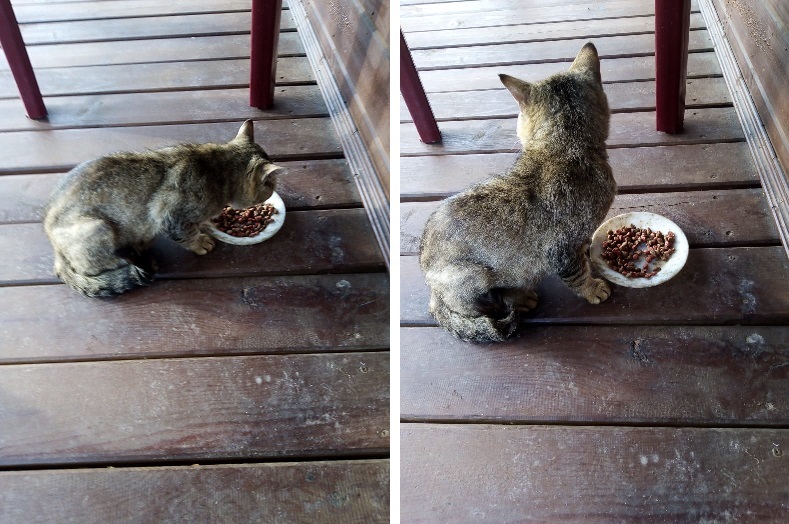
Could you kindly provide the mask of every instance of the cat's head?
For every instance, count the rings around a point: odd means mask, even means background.
[[[230,204],[237,209],[249,207],[261,203],[270,198],[276,187],[277,175],[284,173],[286,168],[273,164],[264,150],[254,142],[254,130],[252,120],[247,120],[242,125],[236,137],[228,144],[232,149],[234,153],[240,155],[245,163],[245,173],[241,187],[237,188],[234,198]]]
[[[524,146],[534,138],[557,142],[565,141],[575,143],[582,143],[597,147],[603,146],[608,134],[610,113],[600,74],[600,61],[595,46],[590,42],[582,47],[568,71],[556,74],[542,81],[530,83],[502,73],[500,79],[517,101],[520,108],[517,127],[517,135]]]

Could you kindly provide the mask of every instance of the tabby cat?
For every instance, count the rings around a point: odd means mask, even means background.
[[[444,201],[428,220],[420,244],[420,261],[430,292],[430,312],[441,325],[463,340],[477,342],[506,340],[516,332],[520,313],[535,307],[538,299],[533,287],[547,274],[558,274],[573,291],[594,305],[609,298],[612,289],[606,282],[591,275],[588,249],[590,236],[603,220],[614,198],[616,187],[608,161],[605,143],[609,128],[609,108],[601,81],[599,57],[593,43],[587,43],[580,51],[569,69],[539,82],[530,83],[502,74],[500,79],[520,105],[516,132],[524,148],[508,172],[475,185]]]
[[[146,250],[157,235],[167,236],[200,256],[214,249],[214,240],[202,230],[201,225],[221,212],[225,204],[241,208],[265,201],[274,191],[277,173],[282,169],[271,162],[263,149],[254,142],[252,121],[245,121],[234,139],[225,144],[190,144],[137,153],[117,153],[82,163],[69,172],[55,189],[48,205],[44,222],[45,230],[53,246],[55,255],[54,272],[69,286],[87,296],[102,297],[115,295],[152,282],[156,264]]]

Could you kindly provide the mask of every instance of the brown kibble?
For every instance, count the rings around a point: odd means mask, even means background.
[[[278,211],[270,204],[259,204],[243,210],[237,210],[227,206],[223,210],[221,214],[211,220],[218,229],[233,236],[242,237],[250,237],[255,236],[264,230],[269,223],[274,221],[269,217]]]
[[[603,243],[603,252],[601,256],[612,269],[629,278],[650,278],[660,271],[661,267],[655,267],[650,270],[650,265],[655,259],[668,260],[675,251],[673,244],[676,235],[672,231],[665,234],[659,231],[653,231],[649,228],[640,229],[631,223],[629,226],[608,231],[607,239]],[[639,260],[644,255],[646,263],[644,267],[635,267],[634,262]],[[645,249],[637,249],[641,243],[645,244]]]

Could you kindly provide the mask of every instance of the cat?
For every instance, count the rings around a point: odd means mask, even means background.
[[[522,152],[507,173],[485,180],[444,201],[427,221],[420,244],[420,264],[430,291],[429,311],[438,322],[461,340],[473,342],[505,341],[517,331],[520,313],[536,307],[538,297],[533,288],[547,274],[558,274],[568,287],[594,305],[609,298],[612,289],[606,282],[591,275],[588,249],[590,236],[604,219],[613,201],[616,189],[606,150],[610,113],[600,74],[600,61],[595,47],[591,42],[582,47],[569,70],[532,84],[504,74],[499,78],[519,104],[517,135],[522,145]]]
[[[54,249],[54,272],[64,282],[77,291],[89,297],[105,297],[117,295],[152,282],[156,263],[146,251],[156,236],[166,236],[201,256],[214,249],[215,241],[201,229],[201,224],[218,215],[227,204],[242,209],[267,200],[275,189],[277,176],[284,169],[272,163],[263,149],[254,142],[253,122],[244,122],[235,138],[224,144],[186,144],[138,153],[128,152],[116,153],[82,163],[71,170],[55,188],[45,211],[44,228]]]

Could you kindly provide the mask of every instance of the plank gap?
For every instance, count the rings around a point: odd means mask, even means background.
[[[126,462],[116,461],[110,462],[119,464],[118,468],[155,468],[167,466],[201,466],[224,465],[257,464],[292,463],[302,463],[335,461],[339,459],[344,461],[385,460],[390,459],[390,453],[385,450],[372,449],[368,452],[361,452],[357,449],[347,453],[339,451],[335,454],[327,455],[313,455],[282,457],[273,457],[263,460],[252,458],[247,459],[223,458],[219,457],[207,459],[191,460],[169,460],[165,459],[152,461],[130,461]],[[7,465],[0,467],[0,472],[52,470],[90,469],[107,469],[108,462],[76,462],[72,463],[44,463],[24,465]]]
[[[737,422],[723,424],[715,423],[683,422],[671,423],[631,422],[626,419],[605,421],[592,421],[548,420],[510,421],[504,422],[500,419],[494,418],[484,418],[454,419],[430,417],[418,418],[400,417],[400,423],[454,425],[483,425],[561,427],[576,428],[580,427],[591,428],[607,428],[611,427],[624,428],[643,428],[666,429],[686,428],[691,429],[743,429],[766,430],[778,430],[789,429],[789,423],[759,423]]]

